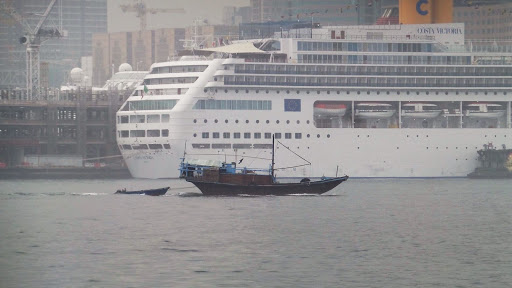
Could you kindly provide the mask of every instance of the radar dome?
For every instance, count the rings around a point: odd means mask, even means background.
[[[128,72],[133,70],[131,65],[127,63],[124,63],[119,66],[119,72]]]
[[[73,68],[70,73],[71,81],[72,79],[73,83],[80,83],[82,81],[83,77],[83,70],[81,68],[75,67],[77,68]]]

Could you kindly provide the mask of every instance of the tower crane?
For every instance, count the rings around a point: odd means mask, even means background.
[[[39,49],[42,43],[47,40],[53,38],[58,38],[62,36],[60,31],[56,28],[43,29],[42,26],[49,14],[55,4],[56,0],[52,0],[39,20],[35,28],[32,29],[25,18],[18,14],[13,7],[9,7],[5,4],[0,6],[0,11],[10,16],[21,25],[25,34],[19,38],[20,43],[26,45],[26,61],[27,73],[26,77],[27,91],[27,96],[29,100],[38,100],[40,92],[40,53]]]
[[[140,18],[140,31],[146,30],[147,18],[148,13],[154,14],[159,13],[185,13],[185,10],[182,8],[168,9],[170,8],[148,8],[146,4],[141,0],[139,1],[135,0],[135,3],[131,4],[121,4],[120,7],[123,12],[136,12],[136,17]]]

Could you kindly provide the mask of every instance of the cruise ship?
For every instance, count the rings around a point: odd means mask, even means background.
[[[498,41],[465,42],[463,23],[446,24],[345,26],[292,29],[276,33],[273,37],[196,50],[192,56],[184,56],[174,61],[154,63],[143,81],[117,113],[117,143],[133,178],[174,178],[179,176],[178,168],[182,158],[243,163],[248,167],[269,167],[272,150],[272,134],[277,139],[276,160],[277,177],[318,177],[345,174],[356,177],[411,178],[422,177],[464,177],[478,166],[478,150],[485,146],[500,149],[512,147],[511,109],[512,93],[512,44]]]

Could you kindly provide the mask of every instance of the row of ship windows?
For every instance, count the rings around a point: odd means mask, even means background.
[[[341,86],[356,87],[409,87],[413,88],[420,87],[512,87],[512,78],[448,78],[444,77],[434,78],[415,78],[393,77],[306,77],[284,76],[225,76],[224,81],[224,85],[242,85],[275,86],[333,86],[337,87]]]
[[[302,139],[302,133],[273,133],[267,132],[263,133],[257,132],[253,133],[249,132],[240,133],[242,132],[233,132],[233,139],[242,139],[243,135],[243,139],[251,139],[251,137],[255,139],[272,139],[272,134],[274,134],[275,139]],[[221,133],[219,132],[212,132],[211,134],[213,139],[220,139]],[[210,132],[201,132],[201,138],[206,139],[210,138]],[[222,138],[227,139],[231,138],[231,132],[222,132]],[[312,136],[308,133],[305,137],[309,138]],[[319,138],[322,136],[320,134],[316,134],[317,138]],[[193,136],[198,137],[198,133],[194,133]],[[332,137],[328,133],[326,136],[328,138]]]
[[[288,74],[311,75],[398,75],[420,76],[441,75],[474,76],[507,76],[512,75],[512,67],[496,67],[478,66],[474,65],[470,66],[385,66],[368,65],[366,66],[360,65],[291,65],[259,64],[237,64],[235,67],[235,73],[257,74]]]
[[[179,95],[186,94],[188,90],[188,88],[170,88],[166,89],[149,89],[149,93],[144,93],[143,90],[135,90],[132,96],[141,96],[143,97],[149,95],[149,96],[156,95]]]
[[[188,65],[186,66],[172,66],[160,67],[156,67],[151,70],[150,74],[155,74],[172,73],[176,73],[197,72],[203,72],[209,66],[205,65],[196,65],[192,66]]]
[[[366,92],[367,95],[374,93],[378,95],[383,94],[389,95],[392,93],[396,93],[396,95],[400,95],[402,93],[409,95],[415,92],[407,91],[355,91],[345,90],[346,95],[350,95],[352,91],[358,95],[363,94],[360,92]],[[461,94],[468,95],[478,95],[481,93],[478,91],[463,91],[465,92],[456,91],[455,94],[457,95]],[[442,94],[449,95],[450,92],[446,91],[437,91],[432,93],[432,95],[438,95]],[[320,95],[320,94],[324,93],[329,95],[332,92],[328,90],[317,90],[316,93]],[[498,91],[492,92],[483,92],[482,95],[498,95]],[[253,92],[258,93],[261,91],[257,89],[256,90],[250,89],[245,89],[245,93]],[[424,92],[416,91],[415,94],[418,95],[423,94],[428,95],[432,92],[426,91]],[[332,91],[339,95],[343,92],[341,90]],[[289,94],[294,91],[288,90],[284,90],[285,94]],[[273,90],[271,91],[277,93],[275,94],[280,94],[281,90]],[[234,91],[231,89],[224,89],[225,94],[230,91]],[[302,90],[296,90],[295,93],[300,94]],[[270,90],[266,89],[264,93],[269,94]],[[313,91],[306,90],[305,93],[309,94]],[[235,93],[239,93],[239,89],[234,89]],[[507,95],[507,92],[500,92],[500,94]],[[219,89],[212,90],[217,93]],[[218,101],[216,100],[204,100],[207,101]],[[210,91],[210,90],[205,89],[205,92]]]
[[[193,83],[199,78],[197,77],[172,77],[170,78],[161,78],[145,79],[143,83],[143,84],[148,85],[169,84],[178,84]]]
[[[132,123],[168,123],[170,118],[168,114],[154,114],[152,115],[133,115],[117,116],[117,123],[123,124]]]
[[[348,51],[371,52],[432,52],[432,47],[435,51],[439,51],[430,43],[365,43],[343,42],[313,42],[297,41],[297,51]]]
[[[314,63],[337,64],[389,64],[398,65],[402,64],[413,65],[422,65],[426,64],[431,65],[467,65],[471,64],[471,58],[468,56],[415,56],[379,55],[332,55],[300,54],[299,53],[297,61],[299,63]]]
[[[118,137],[121,138],[130,138],[149,137],[168,137],[169,135],[169,130],[167,129],[157,130],[159,129],[152,129],[150,130],[119,130],[118,133]]]
[[[177,99],[171,99],[167,100],[145,100],[131,101],[127,101],[120,110],[121,111],[128,111],[151,110],[170,110],[175,106],[178,101]]]
[[[119,145],[119,149],[122,150],[148,150],[148,149],[152,150],[167,149],[171,149],[171,148],[170,144],[139,144],[135,145],[123,144],[121,145]]]

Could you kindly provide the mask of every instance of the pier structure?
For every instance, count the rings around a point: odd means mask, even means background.
[[[116,89],[100,90],[93,88],[76,87],[72,89],[43,89],[39,100],[30,100],[25,90],[0,90],[0,168],[28,167],[33,168],[54,166],[67,167],[81,167],[120,164],[122,160],[116,142],[115,127],[116,112],[130,95],[133,89]]]

